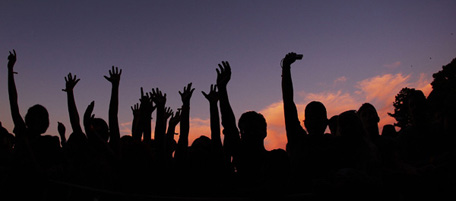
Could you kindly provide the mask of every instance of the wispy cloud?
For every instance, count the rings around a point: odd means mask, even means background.
[[[401,62],[399,61],[398,61],[388,64],[386,64],[382,65],[386,68],[391,69],[399,68],[397,67],[401,66]]]
[[[338,77],[336,80],[335,79],[333,83],[336,84],[345,83],[347,80],[348,79],[344,76],[340,76],[342,77]]]
[[[120,123],[119,125],[120,133],[121,136],[126,135],[131,135],[131,130],[132,122],[131,121],[129,122]]]

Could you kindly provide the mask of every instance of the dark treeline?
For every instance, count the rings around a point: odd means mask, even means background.
[[[8,93],[14,130],[9,131],[0,126],[0,196],[6,200],[177,200],[187,199],[206,200],[251,200],[264,199],[291,200],[328,200],[341,199],[364,200],[403,200],[455,198],[456,186],[456,58],[434,75],[433,90],[427,98],[420,90],[403,88],[396,97],[394,113],[389,114],[397,120],[396,125],[385,125],[380,135],[378,126],[379,118],[375,107],[368,102],[328,119],[325,106],[319,101],[310,102],[305,109],[305,119],[302,127],[294,100],[291,65],[303,57],[294,53],[288,53],[282,61],[282,88],[287,144],[286,149],[265,150],[264,142],[267,134],[267,123],[263,115],[254,111],[244,112],[237,121],[230,104],[227,87],[231,77],[230,63],[223,61],[216,69],[216,81],[203,95],[209,102],[211,137],[201,136],[189,144],[190,101],[194,91],[191,82],[180,91],[182,106],[174,110],[166,106],[167,96],[157,87],[145,93],[142,87],[138,103],[130,107],[133,115],[131,135],[120,136],[118,117],[119,86],[122,70],[113,66],[104,78],[112,84],[108,121],[98,118],[92,114],[95,103],[90,103],[85,109],[81,122],[73,90],[79,81],[76,75],[69,73],[65,78],[65,87],[70,125],[57,124],[60,137],[45,135],[49,125],[49,115],[45,107],[38,104],[30,107],[23,119],[19,111],[18,95],[14,78],[15,72],[16,54],[14,50],[8,55]],[[177,143],[174,139],[175,130],[179,124],[180,130]],[[156,122],[152,137],[152,121]],[[328,126],[331,133],[324,133]],[[401,128],[397,133],[395,127]]]

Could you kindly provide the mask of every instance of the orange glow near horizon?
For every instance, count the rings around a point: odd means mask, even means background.
[[[334,92],[307,93],[303,92],[297,93],[299,97],[295,97],[295,101],[298,111],[298,116],[302,122],[304,115],[304,107],[311,101],[316,100],[322,102],[327,109],[328,118],[341,113],[347,110],[357,110],[363,103],[368,102],[374,104],[380,117],[379,128],[381,133],[383,126],[387,124],[394,124],[395,120],[386,113],[394,111],[393,104],[395,96],[403,87],[411,87],[422,91],[427,97],[432,89],[430,82],[432,80],[426,79],[425,75],[421,74],[418,81],[409,83],[410,75],[394,74],[385,74],[359,81],[356,86],[359,90],[352,94],[338,90]],[[283,104],[281,100],[280,102],[273,103],[258,112],[262,114],[266,119],[268,127],[268,134],[265,140],[265,147],[269,150],[280,148],[285,150],[287,141],[285,130],[285,124],[283,112]],[[210,119],[190,118],[189,147],[194,140],[202,135],[210,137]],[[131,122],[121,124],[122,135],[130,135]],[[176,132],[179,133],[179,126],[176,126]],[[336,81],[346,81],[346,79],[339,79]],[[174,136],[177,142],[178,135]]]

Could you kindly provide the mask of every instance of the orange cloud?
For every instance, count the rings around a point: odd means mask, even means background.
[[[386,113],[393,112],[393,104],[395,96],[403,87],[407,87],[422,90],[426,96],[431,92],[432,88],[430,84],[431,79],[422,73],[417,81],[410,82],[411,75],[405,75],[399,74],[386,74],[377,76],[360,81],[353,87],[354,91],[351,93],[340,90],[310,93],[302,92],[298,92],[299,96],[295,97],[296,106],[298,111],[298,117],[302,125],[302,121],[304,117],[304,109],[307,104],[312,101],[319,101],[323,103],[327,109],[328,117],[339,114],[347,110],[357,110],[363,103],[368,102],[375,106],[380,117],[379,127],[381,130],[384,124],[392,124],[396,121]],[[283,102],[279,101],[271,104],[259,111],[265,117],[268,127],[268,134],[265,140],[265,147],[269,150],[280,148],[285,149],[287,141],[285,130],[285,123],[283,109]],[[210,137],[210,119],[190,118],[189,146],[197,138],[203,135]],[[125,123],[121,123],[120,127],[122,135],[131,135],[131,121]],[[179,124],[175,130],[179,134]],[[177,141],[179,136],[175,134],[175,140]]]
[[[121,136],[126,135],[131,135],[131,128],[132,122],[131,121],[129,122],[120,123],[119,125],[120,133]]]
[[[259,112],[265,117],[268,126],[267,129],[267,136],[265,140],[265,145],[266,149],[270,150],[278,148],[285,148],[287,142],[285,130],[285,125],[283,109],[283,105],[282,101],[271,104]]]
[[[431,79],[427,78],[425,74],[420,74],[418,81],[410,82],[411,75],[403,75],[399,73],[397,74],[386,74],[377,76],[359,81],[354,87],[355,91],[351,93],[345,92],[338,90],[334,92],[321,92],[313,93],[299,92],[299,97],[295,99],[299,117],[302,123],[304,116],[304,109],[307,104],[312,101],[320,101],[325,105],[328,114],[328,118],[332,116],[348,110],[357,110],[363,103],[368,102],[375,106],[380,117],[379,127],[381,130],[384,124],[392,124],[396,121],[386,113],[394,111],[393,104],[395,96],[403,87],[407,87],[422,90],[426,96],[431,92],[432,88],[430,84]],[[268,135],[265,141],[265,145],[268,150],[279,148],[285,149],[287,141],[286,138],[283,111],[283,102],[276,102],[268,106],[264,109],[260,111],[266,118],[268,125]]]
[[[353,95],[348,93],[344,92],[343,94],[341,90],[336,91],[338,92],[329,92],[311,93],[307,94],[304,98],[304,103],[306,104],[301,104],[304,111],[305,105],[312,101],[317,101],[322,102],[325,106],[327,110],[328,118],[332,117],[331,116],[339,114],[347,110],[353,109],[357,109],[358,106],[359,108],[359,101]]]
[[[431,92],[432,88],[430,84],[431,79],[426,77],[425,73],[421,73],[419,79],[414,82],[410,82],[411,75],[407,75],[405,76],[400,73],[394,75],[390,74],[387,74],[366,79],[362,81],[358,82],[356,87],[360,89],[358,93],[365,98],[364,102],[369,102],[375,106],[380,117],[379,126],[381,130],[384,124],[392,124],[396,121],[386,113],[394,111],[393,103],[395,99],[395,95],[404,87],[414,88],[422,91],[427,96]]]
[[[304,109],[307,104],[312,101],[315,100],[322,102],[327,108],[329,117],[333,115],[338,114],[346,110],[346,108],[350,108],[356,106],[358,106],[357,103],[351,95],[347,93],[343,93],[340,90],[334,93],[330,92],[314,93],[301,93],[302,97],[304,97],[304,101],[296,102],[296,106],[298,111],[298,117],[301,123],[304,117]],[[266,149],[270,150],[280,148],[285,149],[287,141],[285,130],[285,124],[283,106],[283,102],[282,101],[271,104],[264,109],[259,111],[265,118],[267,122],[268,126],[268,134],[265,140],[265,145]]]
[[[402,88],[408,86],[407,82],[410,78],[411,75],[404,76],[400,73],[395,75],[391,74],[388,74],[377,76],[363,80],[357,83],[356,87],[360,89],[359,95],[360,94],[365,97],[365,102],[376,102],[383,103],[392,99],[394,102],[394,97]]]
[[[202,135],[209,137],[211,136],[210,125],[210,120],[208,119],[194,118],[190,118],[190,127],[188,141],[189,139],[189,146],[191,145],[194,140],[198,138]],[[180,133],[180,128],[178,124],[176,128],[176,133]],[[180,135],[175,135],[174,138],[176,141],[177,143],[179,136]]]

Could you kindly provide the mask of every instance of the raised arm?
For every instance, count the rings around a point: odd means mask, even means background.
[[[143,133],[143,141],[146,142],[150,142],[151,140],[151,129],[152,131],[151,124],[152,114],[156,107],[153,106],[152,95],[147,94],[149,93],[144,94],[143,89],[141,86],[140,112],[139,129],[139,133]]]
[[[179,107],[176,112],[171,114],[168,124],[168,128],[166,136],[167,141],[169,141],[173,139],[175,134],[175,129],[177,125],[180,121],[181,117],[181,110]]]
[[[122,69],[119,71],[118,67],[116,67],[112,66],[112,70],[109,71],[109,78],[108,76],[104,76],[112,85],[111,98],[109,108],[109,120],[110,138],[110,142],[116,144],[118,143],[120,139],[120,135],[118,119],[118,103],[120,76],[121,78]]]
[[[214,150],[222,151],[222,146],[220,128],[220,123],[218,106],[217,104],[219,100],[219,96],[217,91],[216,89],[216,85],[211,85],[209,93],[207,95],[203,90],[202,93],[209,102],[210,108],[210,118],[211,138],[212,145]]]
[[[172,115],[173,117],[174,112],[173,111],[170,107],[165,107],[165,122],[168,122],[168,120]],[[166,127],[165,125],[165,130],[167,129],[167,125]],[[166,125],[166,123],[164,124]]]
[[[74,134],[75,133],[81,134],[82,133],[82,129],[80,124],[80,120],[75,101],[74,94],[74,89],[75,85],[81,80],[76,78],[76,75],[72,76],[71,72],[65,78],[66,88],[61,90],[67,93],[67,100],[69,116],[71,125]]]
[[[288,142],[295,142],[299,135],[305,134],[305,130],[301,126],[299,121],[297,109],[293,99],[293,87],[291,75],[291,64],[295,62],[297,57],[296,53],[290,52],[292,53],[288,53],[282,61],[282,92],[284,108],[285,123]]]
[[[168,123],[168,128],[167,133],[165,137],[165,156],[167,159],[171,159],[172,157],[172,152],[174,151],[175,147],[174,137],[175,133],[175,129],[180,120],[181,109],[179,107],[176,112],[171,114],[171,116]]]
[[[190,125],[189,126],[190,116],[190,101],[192,94],[195,89],[193,88],[192,87],[192,83],[189,83],[183,90],[182,92],[178,91],[181,97],[182,102],[182,106],[180,124],[180,131],[176,152],[176,158],[182,157],[181,158],[185,157],[188,146],[188,140]]]
[[[133,112],[133,117],[132,124],[131,133],[133,140],[137,141],[141,141],[142,133],[140,127],[140,118],[141,114],[140,110],[140,106],[137,102],[135,105],[131,106],[132,114]]]
[[[152,98],[152,99],[156,105],[157,114],[156,115],[156,120],[155,131],[154,135],[155,143],[158,147],[160,151],[163,151],[164,147],[164,138],[166,130],[165,108],[166,100],[166,93],[162,93],[157,87],[156,89],[152,89],[152,93],[150,94]]]
[[[189,127],[189,122],[190,116],[189,118],[190,110],[190,101],[192,94],[195,89],[190,87],[192,87],[192,83],[189,83],[186,88],[185,86],[182,93],[179,91],[182,101],[182,108],[181,115],[180,128],[180,132],[179,143],[183,143],[187,145],[188,147],[188,141]]]
[[[236,121],[235,116],[230,104],[227,91],[227,85],[231,77],[231,69],[229,63],[226,61],[222,61],[222,64],[218,64],[219,68],[220,69],[216,69],[217,73],[217,85],[219,92],[220,110],[223,129],[223,134],[225,135],[224,142],[224,146],[230,155],[236,154],[235,153],[240,144],[240,140],[239,131],[236,125]]]
[[[24,131],[26,127],[23,119],[20,114],[18,103],[18,97],[14,78],[14,74],[17,74],[13,69],[16,62],[17,58],[15,50],[13,50],[13,53],[9,52],[10,53],[8,57],[8,89],[10,105],[11,113],[12,117],[15,127],[14,131],[18,131],[17,129]]]

